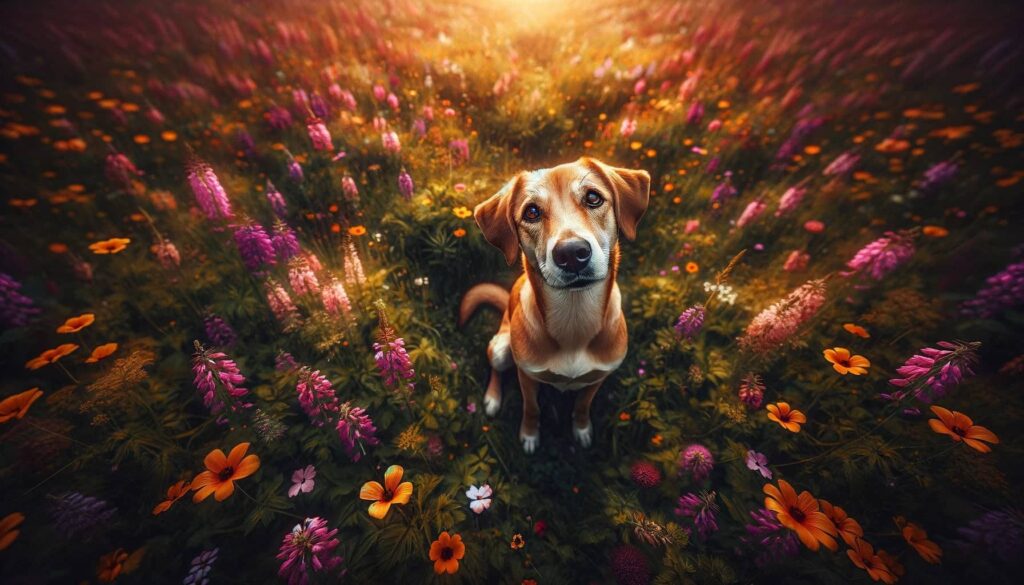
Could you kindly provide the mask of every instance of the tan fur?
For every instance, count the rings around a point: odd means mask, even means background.
[[[489,283],[484,283],[472,287],[464,296],[460,304],[458,325],[461,326],[465,324],[481,304],[490,304],[502,313],[506,312],[509,300],[509,292],[497,285]]]
[[[515,365],[524,401],[520,437],[527,452],[533,452],[539,440],[539,409],[537,395],[541,382],[563,390],[579,390],[573,415],[574,435],[586,447],[591,441],[590,403],[605,378],[620,365],[627,352],[628,336],[616,279],[619,259],[618,232],[630,240],[635,238],[636,228],[648,204],[650,179],[646,172],[615,168],[585,157],[575,162],[544,170],[518,174],[496,194],[475,208],[474,214],[487,240],[504,253],[510,265],[520,258],[524,271],[508,294],[501,327],[488,346],[488,358],[493,368],[484,401],[488,415],[496,414],[501,400],[500,372]],[[593,252],[587,270],[594,274],[575,289],[571,279],[583,278],[582,274],[565,276],[551,261],[553,246],[566,239],[585,239]],[[501,306],[496,285],[478,285],[468,292],[460,308],[460,322],[465,321],[482,301]],[[528,205],[536,205],[543,211],[539,221],[527,222],[520,219]],[[586,191],[596,190],[603,198],[603,204],[592,208],[582,203]]]

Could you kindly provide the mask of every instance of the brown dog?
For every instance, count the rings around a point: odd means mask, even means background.
[[[539,443],[538,385],[546,383],[560,390],[579,390],[574,409],[574,436],[581,445],[588,448],[593,440],[589,406],[605,378],[621,364],[627,352],[627,333],[616,277],[619,257],[618,232],[632,241],[649,201],[650,176],[645,171],[614,168],[588,157],[575,162],[517,175],[496,194],[474,208],[474,216],[488,242],[501,249],[510,265],[521,257],[525,273],[513,285],[511,293],[493,284],[479,284],[468,291],[460,305],[460,323],[464,323],[481,303],[490,303],[505,313],[499,330],[489,343],[487,353],[492,370],[483,403],[489,416],[496,415],[502,400],[501,373],[515,365],[523,397],[523,416],[519,435],[526,453],[532,453]]]

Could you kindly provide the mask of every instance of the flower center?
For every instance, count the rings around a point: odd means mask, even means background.
[[[955,426],[951,428],[952,432],[962,437],[966,436],[966,431],[959,427]]]
[[[451,559],[454,555],[453,549],[449,547],[444,547],[441,552],[441,558],[446,561]]]
[[[788,509],[790,516],[794,518],[798,523],[802,523],[806,518],[806,516],[802,510],[794,506],[792,506]]]
[[[394,495],[392,491],[388,489],[385,489],[384,492],[383,496],[382,501],[391,501]]]
[[[221,481],[226,481],[231,478],[234,472],[233,467],[228,466],[223,469],[219,472],[218,476]]]

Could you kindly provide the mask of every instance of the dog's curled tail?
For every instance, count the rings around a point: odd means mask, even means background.
[[[467,322],[481,304],[490,304],[503,313],[507,310],[510,295],[509,291],[495,284],[484,283],[472,287],[464,296],[460,304],[458,324],[461,327]]]

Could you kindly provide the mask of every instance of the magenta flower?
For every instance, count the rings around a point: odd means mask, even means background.
[[[214,345],[222,348],[231,346],[235,344],[237,340],[237,336],[233,329],[223,318],[215,314],[211,313],[204,316],[204,327],[207,337]]]
[[[266,191],[266,197],[273,211],[278,218],[283,219],[287,217],[287,208],[285,200],[283,196],[276,187],[270,180],[267,179],[265,193]]]
[[[781,196],[775,216],[780,217],[789,213],[796,209],[806,194],[807,190],[799,187],[791,187]]]
[[[283,561],[277,574],[287,580],[288,585],[308,585],[311,572],[327,574],[333,573],[342,574],[338,569],[344,560],[335,550],[341,542],[335,536],[339,530],[330,530],[325,520],[318,517],[308,518],[301,524],[296,525],[284,538],[277,558]]]
[[[353,178],[349,175],[345,175],[342,179],[342,190],[346,200],[358,202],[359,200],[359,190]]]
[[[787,557],[792,557],[798,555],[801,549],[794,532],[783,527],[778,521],[774,512],[763,508],[749,512],[754,522],[745,526],[747,535],[740,539],[755,551],[754,563],[759,567],[764,567],[777,562]]]
[[[680,497],[674,513],[678,516],[692,518],[700,538],[705,539],[718,530],[716,515],[719,509],[716,503],[716,493],[712,491],[698,494],[690,492]]]
[[[918,185],[921,190],[926,192],[935,190],[939,187],[947,183],[954,178],[958,170],[958,166],[956,162],[950,161],[943,161],[933,165],[926,170]]]
[[[276,264],[276,254],[272,239],[261,225],[250,221],[235,227],[234,240],[246,267],[251,273],[256,273],[265,266]]]
[[[144,175],[133,163],[127,156],[121,153],[112,153],[107,155],[105,162],[105,174],[108,180],[124,189],[128,189],[132,187],[132,180],[135,177]]]
[[[331,152],[334,149],[330,133],[325,124],[319,118],[311,118],[307,123],[307,129],[309,137],[315,150]]]
[[[200,160],[194,159],[187,165],[187,177],[190,187],[199,206],[208,219],[212,220],[233,218],[233,214],[227,194],[211,166]]]
[[[309,493],[314,489],[315,484],[316,471],[314,465],[307,465],[306,467],[295,470],[292,475],[292,480],[293,484],[288,491],[288,497],[293,498],[302,493]]]
[[[680,474],[689,473],[692,479],[696,483],[702,483],[710,474],[714,465],[714,458],[709,449],[702,445],[696,443],[688,446],[681,453],[678,464]]]
[[[197,340],[195,346],[196,352],[193,358],[194,385],[202,397],[204,405],[215,415],[219,415],[226,409],[236,413],[253,405],[242,400],[249,392],[243,385],[247,380],[241,373],[236,363],[223,352],[206,350]],[[223,424],[227,420],[220,415],[217,422]]]
[[[300,406],[315,426],[323,426],[324,422],[334,413],[338,411],[338,401],[334,387],[328,379],[317,370],[312,370],[305,366],[299,373],[299,379],[296,386]]]
[[[738,190],[731,183],[731,171],[726,171],[723,181],[716,186],[713,191],[710,199],[712,204],[723,204],[728,200],[734,197],[738,194]]]
[[[351,312],[351,303],[345,288],[337,278],[332,276],[325,286],[321,290],[321,299],[325,309],[330,315],[348,317]]]
[[[696,304],[681,313],[675,325],[675,330],[680,337],[685,340],[690,340],[699,333],[703,326],[706,312],[704,306],[700,304]]]
[[[414,191],[414,184],[412,179],[403,166],[398,176],[398,185],[400,194],[408,201],[412,198]]]
[[[1010,264],[1002,271],[993,276],[986,279],[986,285],[976,294],[974,298],[965,302],[961,307],[962,313],[983,318],[992,318],[1004,310],[1017,306],[1024,303],[1024,261]]]
[[[29,323],[32,318],[40,312],[39,308],[35,307],[32,299],[20,293],[21,283],[10,275],[0,272],[0,330],[11,328],[21,327]]]
[[[872,279],[880,281],[888,274],[907,261],[914,253],[913,237],[908,233],[904,232],[899,234],[889,231],[882,237],[867,245],[857,252],[847,265],[853,272],[844,275],[848,276],[853,273],[859,272],[868,274]]]
[[[397,386],[404,380],[412,379],[415,374],[412,364],[404,345],[404,339],[397,337],[382,343],[376,341],[373,345],[375,352],[374,358],[378,369],[384,379],[385,386]],[[413,387],[410,382],[409,387]]]
[[[470,152],[468,140],[464,139],[456,139],[449,142],[449,147],[453,161],[453,164],[458,165],[464,164],[468,162],[470,157]]]
[[[307,260],[300,258],[294,258],[289,263],[288,277],[290,285],[293,291],[298,295],[320,295],[320,284],[316,275]]]
[[[687,123],[691,125],[696,125],[700,123],[704,115],[705,111],[703,104],[699,101],[694,101],[689,108],[687,115]]]
[[[738,341],[741,348],[763,355],[767,354],[779,348],[793,337],[805,323],[811,319],[825,303],[825,281],[820,279],[809,281],[792,292],[785,298],[774,303],[764,310],[754,318]]]
[[[822,174],[826,176],[845,176],[849,174],[860,161],[861,156],[850,152],[845,152],[841,154],[826,167]]]
[[[376,437],[376,429],[371,418],[363,408],[351,406],[348,401],[340,407],[336,430],[343,447],[350,458],[354,462],[359,461],[365,452],[365,447],[380,444],[380,440]]]
[[[766,209],[768,207],[762,200],[754,200],[748,204],[736,222],[736,228],[742,228],[756,220]]]
[[[745,459],[745,463],[748,469],[759,472],[764,479],[772,479],[773,475],[772,471],[767,467],[768,463],[766,455],[752,450],[748,450]]]
[[[280,322],[286,325],[290,325],[299,317],[298,310],[287,291],[278,283],[272,279],[268,279],[265,284],[266,298],[269,306],[276,319]]]
[[[274,105],[264,114],[264,118],[269,126],[275,130],[283,130],[292,125],[293,121],[292,115],[284,106]]]
[[[761,406],[763,399],[765,387],[760,377],[756,374],[752,373],[748,373],[741,381],[739,386],[738,395],[739,400],[751,409],[757,409]]]
[[[977,351],[981,346],[980,342],[952,342],[940,341],[937,348],[923,348],[896,370],[900,377],[889,380],[889,383],[903,389],[890,394],[883,394],[884,399],[901,400],[909,395],[928,404],[944,397],[966,377],[974,374],[971,368],[977,361]]]
[[[806,269],[810,259],[810,255],[808,253],[797,250],[793,250],[788,256],[783,266],[783,270],[789,272],[802,272]]]
[[[286,223],[278,218],[274,225],[271,240],[277,259],[284,262],[298,255],[301,249],[300,245],[293,229]]]
[[[175,245],[167,239],[161,239],[151,247],[151,249],[158,261],[165,270],[172,270],[180,265],[180,254]]]

